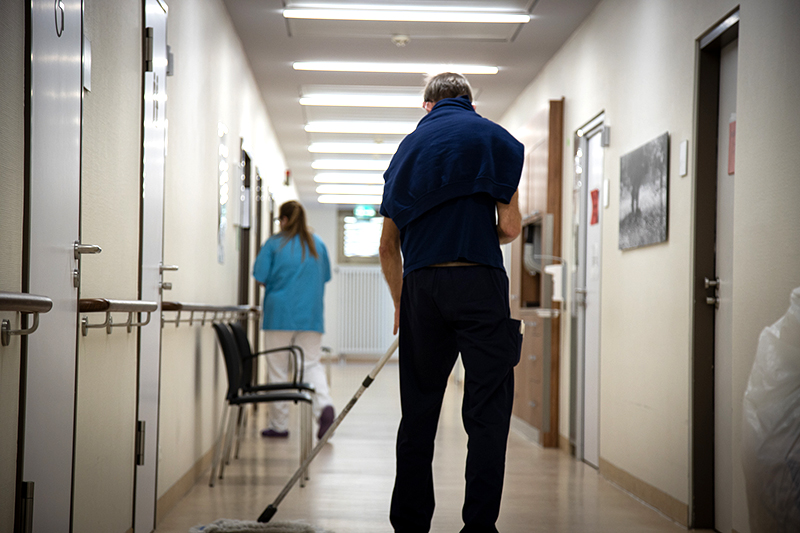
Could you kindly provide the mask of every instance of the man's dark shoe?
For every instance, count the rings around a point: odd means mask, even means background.
[[[262,430],[261,434],[263,437],[274,438],[286,438],[290,435],[288,430],[279,431],[281,430],[277,430],[270,428]]]
[[[319,429],[317,434],[317,438],[320,439],[324,436],[332,424],[335,418],[334,410],[332,406],[328,405],[329,406],[324,407],[321,413],[319,421]]]

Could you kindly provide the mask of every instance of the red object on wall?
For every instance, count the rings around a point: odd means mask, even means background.
[[[729,123],[729,136],[728,159],[728,175],[733,175],[735,172],[735,150],[736,128],[736,121],[734,120]]]
[[[599,199],[599,189],[595,189],[590,191],[592,202],[592,214],[591,218],[590,225],[596,225],[599,221],[599,213],[598,209]]]

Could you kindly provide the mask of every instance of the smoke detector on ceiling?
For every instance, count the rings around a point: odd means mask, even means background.
[[[407,35],[398,34],[391,37],[391,41],[398,47],[403,47],[410,42],[410,37]]]

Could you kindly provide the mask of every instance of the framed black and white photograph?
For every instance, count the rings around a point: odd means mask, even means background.
[[[619,248],[624,250],[667,241],[668,229],[669,149],[669,133],[664,134],[621,157],[620,186],[620,201]]]

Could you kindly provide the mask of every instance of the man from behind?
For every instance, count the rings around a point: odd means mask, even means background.
[[[461,74],[445,73],[430,78],[424,91],[424,107],[428,113],[413,132],[404,139],[386,171],[381,214],[385,216],[380,248],[381,264],[395,304],[394,332],[400,334],[400,383],[402,418],[398,432],[396,478],[389,517],[396,533],[429,531],[434,509],[432,465],[435,435],[447,380],[460,352],[466,372],[462,416],[469,437],[462,533],[496,533],[504,476],[506,450],[513,399],[513,368],[519,360],[521,344],[520,322],[509,317],[508,282],[499,245],[510,242],[521,232],[517,190],[523,163],[523,146],[502,127],[477,115],[472,104],[472,89]]]

